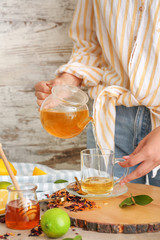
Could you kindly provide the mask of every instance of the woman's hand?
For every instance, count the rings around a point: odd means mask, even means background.
[[[118,164],[122,167],[131,167],[140,164],[135,170],[123,179],[121,180],[120,184],[122,185],[130,181],[141,177],[145,175],[160,164],[160,127],[157,127],[157,128],[150,132],[139,144],[132,154],[131,155],[122,157],[127,161],[121,162]]]
[[[51,90],[53,86],[60,85],[68,85],[79,86],[81,83],[82,81],[83,80],[71,74],[65,73],[63,73],[58,77],[53,80],[45,81],[38,82],[35,86],[35,94],[37,98],[37,103],[40,107],[45,98],[51,94]]]

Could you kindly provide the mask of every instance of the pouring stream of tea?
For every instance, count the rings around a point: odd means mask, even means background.
[[[92,123],[93,134],[96,146],[94,147],[96,147],[96,151],[98,164],[98,174],[100,177],[100,162],[99,151],[97,139],[96,131],[96,127],[94,121],[95,120],[91,117],[90,116],[91,125]]]

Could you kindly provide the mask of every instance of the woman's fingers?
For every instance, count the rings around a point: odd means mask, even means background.
[[[35,96],[37,92],[41,92],[49,94],[51,93],[51,89],[50,84],[47,83],[49,82],[43,81],[40,82],[35,85]]]
[[[131,155],[123,157],[126,161],[122,162],[119,162],[119,165],[122,167],[131,167],[136,165],[145,160],[146,158],[145,154],[144,154],[142,150],[141,152],[139,152],[136,154],[131,156]]]
[[[138,151],[136,151],[130,155],[129,156],[125,156],[124,159],[127,161],[121,162],[119,164],[120,166],[125,168],[126,167],[131,167],[136,165],[139,164],[139,166],[131,173],[128,176],[121,180],[120,184],[124,184],[128,182],[141,177],[147,174],[148,173],[160,164],[160,160],[159,149],[157,146],[158,143],[159,145],[159,141],[155,144],[152,145],[151,143],[155,141],[155,137],[157,141],[159,138],[157,139],[157,135],[153,134],[150,134],[148,137],[141,141],[143,141],[140,148],[139,146]],[[151,142],[148,142],[148,140],[151,136]],[[147,138],[147,142],[146,140]]]
[[[37,99],[37,103],[40,108],[43,102],[43,100],[41,100]]]
[[[53,80],[49,80],[51,81],[42,81],[36,84],[35,87],[35,95],[37,98],[37,103],[40,107],[42,104],[43,100],[51,94],[52,84],[53,84]]]
[[[35,97],[36,96],[38,100],[43,100],[51,94],[43,93],[45,92],[36,91],[35,93]]]
[[[131,181],[135,179],[137,179],[145,175],[151,171],[151,169],[155,168],[158,165],[154,163],[154,165],[152,161],[151,162],[147,161],[143,161],[136,169],[127,176],[120,181],[120,185],[122,185],[126,184],[126,183]]]

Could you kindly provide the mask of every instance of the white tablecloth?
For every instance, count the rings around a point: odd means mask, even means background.
[[[19,184],[20,183],[33,183],[37,185],[37,194],[38,200],[46,198],[44,194],[51,194],[54,192],[63,188],[71,182],[75,181],[74,177],[77,176],[78,179],[80,179],[80,171],[68,170],[56,170],[40,164],[24,163],[11,162],[17,171],[17,175],[16,178]],[[32,176],[33,169],[36,167],[34,166],[36,166],[42,170],[48,174],[46,175]],[[0,181],[5,181],[12,182],[9,176],[0,176]],[[62,183],[56,184],[53,182],[60,179],[67,180],[68,182],[66,183]]]

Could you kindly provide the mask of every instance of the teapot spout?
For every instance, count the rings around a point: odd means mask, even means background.
[[[82,122],[78,124],[78,127],[82,130],[87,126],[90,121],[93,122],[93,118],[89,116],[90,117],[88,117]]]

